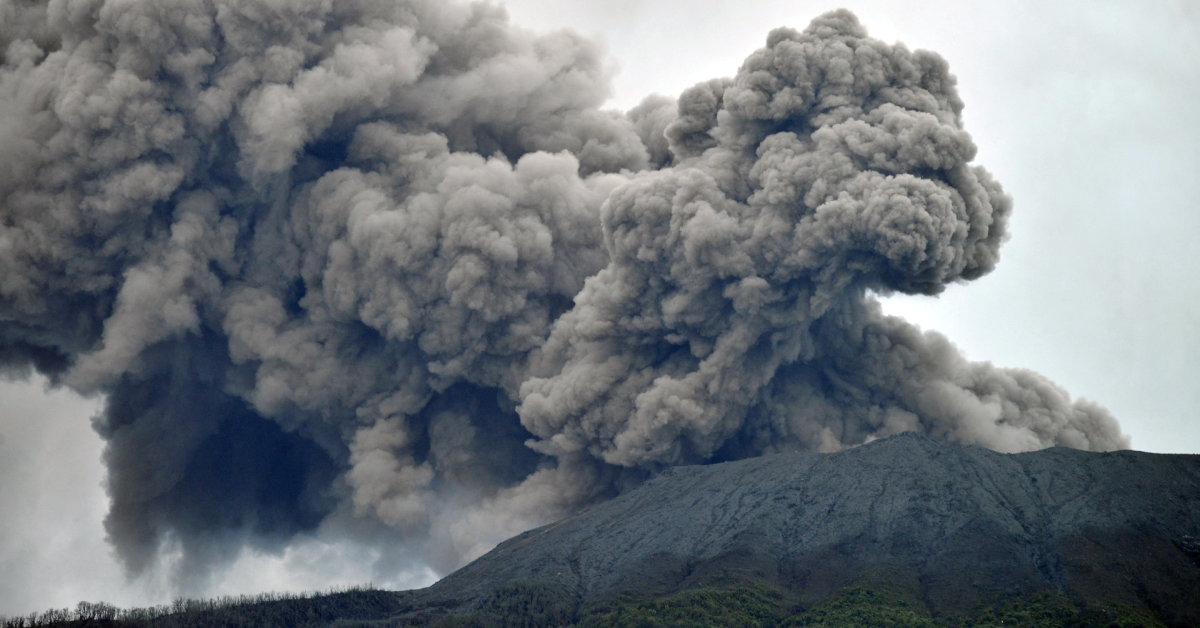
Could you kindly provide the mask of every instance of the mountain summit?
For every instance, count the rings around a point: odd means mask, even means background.
[[[502,588],[525,582],[564,594],[578,611],[614,598],[666,596],[719,581],[758,582],[789,592],[799,610],[815,604],[858,582],[882,583],[909,591],[935,617],[954,617],[998,600],[1049,593],[1082,605],[1100,600],[1150,614],[1169,625],[1200,625],[1200,456],[1128,452],[1094,453],[1061,448],[1006,455],[908,433],[833,454],[785,453],[720,464],[671,468],[638,488],[577,515],[514,537],[426,590],[409,593],[406,616],[418,620],[444,612],[471,613]]]
[[[1058,448],[1009,455],[905,432],[833,454],[789,452],[724,463],[671,468],[630,491],[557,522],[518,535],[427,589],[397,592],[361,588],[322,596],[252,598],[123,611],[104,605],[84,605],[2,624],[15,626],[90,625],[131,626],[580,626],[811,626],[882,625],[928,628],[943,626],[1200,626],[1200,456],[1123,451],[1100,453]]]

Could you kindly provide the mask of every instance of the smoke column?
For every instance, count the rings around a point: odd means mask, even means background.
[[[1012,202],[974,159],[949,67],[938,55],[872,40],[848,11],[821,15],[806,30],[776,29],[733,77],[700,83],[674,99],[654,95],[627,113],[601,110],[609,78],[598,46],[567,31],[538,36],[511,25],[500,7],[431,1],[225,0],[144,3],[109,0],[2,1],[0,9],[0,365],[10,377],[41,371],[59,385],[107,399],[94,427],[106,441],[109,537],[131,574],[151,569],[167,553],[180,574],[206,574],[249,547],[278,548],[318,528],[388,544],[404,557],[448,571],[507,535],[612,495],[667,466],[721,461],[788,449],[833,451],[906,430],[1010,452],[1059,445],[1100,451],[1128,446],[1115,421],[1101,407],[1076,401],[1038,374],[965,361],[946,339],[882,314],[873,294],[937,294],[951,283],[973,280],[994,268]]]

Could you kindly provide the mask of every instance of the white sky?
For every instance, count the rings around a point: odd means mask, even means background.
[[[1141,451],[1200,453],[1200,384],[1200,266],[1192,240],[1200,231],[1200,4],[1186,0],[1153,2],[877,2],[618,0],[509,0],[513,22],[538,30],[568,27],[604,39],[617,69],[612,105],[626,110],[652,91],[674,96],[697,81],[731,74],[776,26],[805,27],[814,16],[842,5],[854,11],[874,38],[940,52],[958,78],[966,125],[980,149],[976,161],[991,170],[1015,200],[1012,234],[995,273],[937,298],[902,298],[889,301],[889,310],[948,336],[972,359],[1037,370],[1071,392],[1108,406]],[[0,615],[14,615],[86,600],[140,605],[167,602],[172,594],[163,582],[125,583],[103,540],[102,446],[88,423],[98,404],[60,391],[45,395],[40,382],[0,383],[0,500],[7,514],[0,523],[0,572],[25,576],[0,579]],[[371,579],[351,569],[345,550],[312,540],[279,557],[257,556],[244,559],[210,594],[331,587]],[[427,582],[431,574],[417,573],[374,582],[386,586],[415,586]]]

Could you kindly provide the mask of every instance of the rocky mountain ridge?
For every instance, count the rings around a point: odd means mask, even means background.
[[[734,462],[669,469],[637,489],[564,520],[521,534],[427,589],[411,593],[406,605],[413,620],[426,616],[429,609],[467,613],[500,585],[527,581],[569,592],[581,607],[623,594],[664,595],[722,578],[766,582],[794,593],[800,606],[815,603],[864,578],[887,581],[912,589],[936,616],[950,616],[990,600],[1047,591],[1078,599],[1101,598],[1151,611],[1170,625],[1200,624],[1200,456],[1132,452],[1091,453],[1061,448],[1018,454],[1002,454],[981,448],[949,444],[915,434],[903,434],[835,454],[785,453]]]
[[[1006,455],[909,433],[832,454],[790,452],[712,465],[671,468],[627,493],[562,520],[518,535],[427,589],[397,592],[363,589],[318,596],[189,603],[177,608],[119,610],[108,606],[46,612],[38,619],[0,621],[7,626],[451,626],[813,626],[818,625],[991,626],[1200,626],[1200,456],[1121,451],[1099,454],[1061,448]]]

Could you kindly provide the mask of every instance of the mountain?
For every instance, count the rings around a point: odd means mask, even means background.
[[[519,535],[427,589],[411,593],[406,617],[416,620],[447,612],[467,613],[479,609],[501,588],[532,582],[544,594],[555,592],[575,609],[601,608],[608,599],[663,597],[716,583],[752,583],[785,593],[797,609],[809,608],[861,583],[908,593],[915,603],[940,619],[962,618],[996,601],[1050,595],[1082,608],[1105,602],[1134,613],[1147,613],[1170,625],[1200,625],[1200,456],[1132,452],[1093,453],[1061,448],[1012,455],[942,442],[916,434],[903,434],[834,454],[786,453],[727,463],[669,469],[638,488],[567,519]]]
[[[782,453],[728,463],[671,468],[627,493],[568,518],[521,534],[428,588],[406,592],[350,591],[323,597],[191,605],[172,611],[109,613],[115,620],[87,625],[290,625],[593,626],[802,625],[985,626],[1011,625],[1200,626],[1200,456],[1132,452],[1091,453],[1060,447],[1016,455],[946,443],[910,432],[833,454]]]

